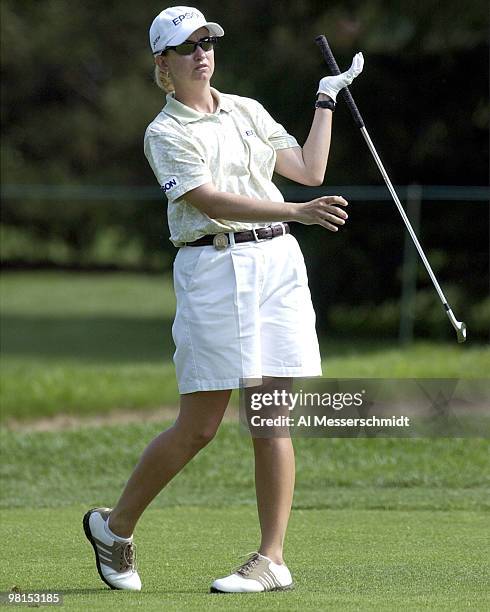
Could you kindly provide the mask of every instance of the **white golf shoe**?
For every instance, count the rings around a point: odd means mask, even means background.
[[[106,522],[111,512],[111,508],[94,508],[85,514],[83,521],[84,533],[94,548],[97,570],[102,580],[112,589],[136,591],[141,591],[141,581],[136,569],[135,545],[133,543],[132,538],[123,542],[114,539],[108,532]]]
[[[256,552],[251,555],[249,559],[232,574],[226,577],[215,580],[212,585],[210,591],[213,593],[249,593],[271,591],[289,590],[294,588],[292,578],[289,570],[285,564],[277,564],[267,557]]]

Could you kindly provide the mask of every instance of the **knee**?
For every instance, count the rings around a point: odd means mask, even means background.
[[[191,437],[191,441],[193,445],[199,448],[203,448],[213,440],[216,434],[216,429],[212,428],[208,428],[200,431],[193,432]]]
[[[199,450],[203,448],[212,441],[216,434],[217,428],[213,427],[206,427],[201,429],[182,429],[181,434],[183,444],[194,450]]]

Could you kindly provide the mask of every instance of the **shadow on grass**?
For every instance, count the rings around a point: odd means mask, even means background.
[[[159,362],[173,358],[174,347],[171,331],[172,319],[163,317],[81,316],[45,316],[41,317],[6,315],[1,318],[1,352],[4,357],[49,358],[64,358],[111,363],[126,363],[138,361]],[[395,339],[378,341],[367,339],[337,338],[328,338],[321,341],[322,354],[336,357],[369,354],[398,346]]]
[[[1,350],[3,357],[54,358],[73,358],[79,360],[93,360],[111,363],[133,363],[137,361],[159,362],[172,358],[174,347],[171,332],[172,320],[163,318],[147,318],[99,316],[93,317],[74,316],[66,317],[28,317],[7,315],[1,319]]]
[[[58,588],[52,589],[50,588],[42,589],[48,592],[58,593],[62,595],[85,595],[108,594],[112,594],[116,592],[108,587],[100,587],[96,588],[72,588],[68,589],[64,588]]]

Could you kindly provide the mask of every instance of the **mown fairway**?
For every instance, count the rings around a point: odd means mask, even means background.
[[[144,610],[263,609],[292,610],[484,610],[490,606],[487,526],[490,506],[490,448],[487,439],[296,439],[297,486],[285,553],[297,585],[295,592],[245,596],[215,596],[208,593],[210,581],[236,567],[258,543],[251,444],[234,423],[224,422],[215,440],[162,492],[142,518],[136,533],[139,569],[145,586],[141,595],[109,591],[97,576],[92,551],[81,529],[82,516],[89,507],[113,504],[146,443],[171,422],[144,423],[145,409],[174,405],[177,395],[171,360],[172,346],[170,328],[174,304],[168,279],[122,275],[27,274],[5,274],[2,283],[2,336],[1,525],[4,561],[0,570],[0,590],[54,590],[64,593],[66,608],[86,611],[137,608]],[[489,373],[489,353],[485,347],[419,343],[404,350],[393,344],[325,341],[325,374],[334,377],[484,377]],[[83,426],[84,415],[115,412],[124,409],[140,412],[142,421],[99,427]],[[82,415],[79,427],[39,432],[28,424],[34,419],[58,414]]]
[[[2,538],[7,555],[0,571],[0,591],[14,587],[63,591],[67,607],[80,610],[136,607],[142,609],[248,609],[310,610],[486,609],[490,574],[486,537],[489,506],[489,474],[488,443],[482,440],[296,439],[298,483],[285,554],[298,586],[294,592],[247,596],[215,596],[207,593],[211,580],[236,566],[259,542],[254,498],[252,454],[249,440],[232,423],[224,424],[216,439],[160,495],[143,518],[136,533],[140,569],[146,590],[140,595],[110,592],[97,576],[90,547],[81,530],[81,517],[90,506],[112,504],[144,445],[165,425],[148,424],[54,432],[3,432]]]
[[[10,553],[2,565],[2,588],[49,589],[64,593],[65,608],[79,610],[119,610],[124,609],[159,610],[350,610],[488,610],[488,570],[485,547],[481,535],[486,527],[484,515],[464,512],[329,510],[297,510],[291,518],[286,556],[297,584],[294,592],[247,595],[214,595],[207,592],[211,581],[236,566],[240,556],[255,546],[257,528],[253,507],[223,506],[219,509],[186,506],[181,508],[147,510],[138,530],[138,551],[139,569],[144,581],[144,591],[138,594],[109,591],[98,578],[92,558],[92,550],[80,529],[82,507],[66,507],[56,512],[30,509],[3,512],[3,544]]]

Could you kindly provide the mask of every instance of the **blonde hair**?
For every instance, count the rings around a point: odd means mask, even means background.
[[[166,93],[170,93],[170,92],[174,91],[174,86],[171,78],[168,72],[162,71],[158,65],[159,64],[155,64],[154,75],[154,80],[157,86],[161,89]]]

